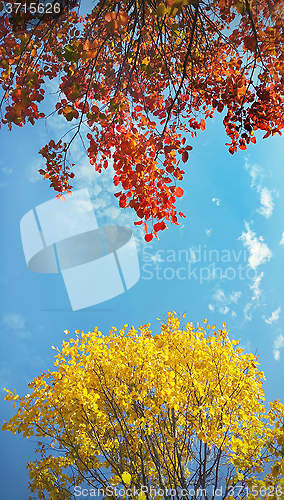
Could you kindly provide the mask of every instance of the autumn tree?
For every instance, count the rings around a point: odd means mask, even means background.
[[[175,183],[183,179],[184,171],[179,162],[186,163],[192,146],[185,143],[188,137],[194,137],[199,129],[204,130],[206,119],[225,109],[224,125],[229,139],[228,146],[231,154],[256,141],[255,130],[264,130],[264,137],[280,133],[284,125],[284,63],[283,0],[99,0],[86,16],[79,16],[80,0],[27,3],[23,0],[17,3],[13,0],[9,3],[0,1],[2,12],[0,23],[0,60],[3,95],[1,106],[3,110],[2,122],[11,129],[13,125],[22,126],[45,117],[37,106],[45,97],[45,81],[56,79],[59,83],[55,110],[49,111],[63,116],[68,122],[64,140],[51,140],[40,151],[46,162],[46,168],[39,171],[63,199],[63,192],[71,192],[70,180],[75,176],[68,152],[77,135],[84,144],[91,164],[98,172],[112,164],[115,172],[113,181],[119,190],[115,194],[121,207],[133,207],[139,218],[136,224],[145,223],[146,241],[150,240],[166,227],[167,220],[178,225],[176,198],[183,196],[183,189]]]
[[[28,385],[32,392],[22,398],[8,390],[6,399],[18,406],[17,412],[2,428],[37,441],[38,460],[28,464],[30,479],[30,491],[39,499],[66,499],[79,497],[85,487],[84,496],[98,496],[94,489],[99,487],[101,496],[116,498],[116,488],[127,488],[126,497],[150,500],[158,495],[166,500],[196,498],[199,490],[201,497],[213,499],[216,495],[223,498],[282,498],[284,494],[284,420],[284,406],[277,401],[270,403],[270,411],[265,410],[262,383],[265,374],[257,369],[257,356],[244,353],[236,340],[230,340],[225,325],[217,331],[205,321],[204,327],[195,328],[189,322],[184,328],[175,314],[168,313],[167,321],[161,324],[161,332],[153,336],[149,325],[141,326],[138,331],[125,325],[118,333],[114,327],[105,337],[96,329],[90,333],[76,332],[76,337],[64,342],[61,350],[57,349],[54,371],[43,373]]]
[[[186,163],[192,146],[186,143],[186,139],[205,129],[205,119],[213,116],[214,112],[226,110],[224,124],[229,140],[229,150],[232,154],[239,148],[246,149],[248,144],[256,141],[255,130],[265,131],[264,137],[280,133],[283,126],[284,97],[283,0],[99,0],[86,16],[80,17],[79,12],[80,1],[75,0],[31,3],[13,1],[9,3],[0,1],[2,12],[0,23],[0,49],[1,83],[4,91],[1,106],[3,110],[2,123],[11,128],[44,118],[44,113],[37,108],[45,96],[45,81],[56,79],[59,83],[55,110],[49,111],[63,116],[69,122],[64,140],[51,140],[40,151],[46,162],[46,168],[39,171],[63,199],[63,192],[71,193],[70,179],[74,177],[69,155],[70,147],[77,135],[82,140],[91,164],[99,172],[111,163],[115,172],[113,180],[118,189],[116,194],[120,207],[133,207],[139,218],[138,224],[144,223],[147,242],[166,226],[167,221],[177,224],[176,198],[183,196],[183,189],[175,183],[183,179],[184,172],[179,161]]]

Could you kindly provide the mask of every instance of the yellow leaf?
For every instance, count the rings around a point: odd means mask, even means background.
[[[239,13],[239,14],[243,15],[246,10],[246,7],[245,6],[242,2],[238,1],[236,3],[236,7]]]
[[[128,472],[124,471],[126,472],[123,472],[122,477],[123,480],[126,485],[129,485],[131,481],[131,476]]]

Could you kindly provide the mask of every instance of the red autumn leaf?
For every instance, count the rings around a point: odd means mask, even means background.
[[[184,190],[180,187],[178,187],[175,192],[176,197],[182,197],[184,193]]]
[[[252,52],[254,52],[256,48],[256,40],[254,35],[249,35],[251,36],[246,36],[244,39],[244,46],[249,50]]]
[[[161,230],[161,222],[157,222],[159,223],[154,224],[153,228],[155,232],[156,230],[156,232],[160,230]]]
[[[189,157],[189,155],[187,151],[185,151],[187,150],[183,151],[182,156],[182,160],[185,164],[186,163]]]
[[[172,165],[170,165],[166,167],[166,171],[169,173],[172,173],[175,169]]]
[[[160,230],[164,231],[162,230],[166,229],[167,226],[166,225],[164,221],[163,220],[160,224]]]
[[[146,234],[144,238],[146,242],[150,242],[153,238],[153,234],[151,233],[147,233],[149,234]]]
[[[217,105],[217,110],[220,114],[222,112],[224,108],[224,104],[223,103],[219,101]]]

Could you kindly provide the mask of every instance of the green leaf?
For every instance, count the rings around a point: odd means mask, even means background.
[[[65,46],[64,50],[64,54],[63,56],[66,61],[69,62],[73,61],[76,62],[79,60],[80,56],[80,52],[74,50],[73,47],[68,44],[68,45]]]
[[[73,117],[73,113],[71,112],[67,114],[66,113],[65,117],[67,121],[72,121]]]

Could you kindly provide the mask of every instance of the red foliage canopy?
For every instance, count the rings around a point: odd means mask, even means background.
[[[66,154],[77,134],[87,145],[87,153],[91,163],[98,172],[112,164],[115,171],[114,184],[119,187],[116,196],[121,207],[133,207],[140,220],[136,224],[152,221],[152,232],[145,226],[147,241],[166,227],[166,220],[178,224],[176,205],[176,198],[183,196],[183,190],[175,182],[182,180],[184,172],[180,166],[180,161],[186,163],[192,146],[186,144],[186,133],[194,137],[199,129],[205,130],[205,119],[225,110],[224,126],[230,141],[227,145],[231,154],[256,142],[254,132],[260,129],[265,132],[264,137],[280,133],[284,125],[284,41],[283,0],[109,0],[99,0],[92,11],[83,16],[79,15],[80,2],[75,0],[48,3],[39,1],[29,4],[23,1],[6,3],[0,1],[0,64],[2,71],[0,78],[4,93],[1,103],[2,124],[22,126],[45,116],[37,109],[45,94],[45,80],[61,77],[55,111],[69,121],[70,142],[52,140],[39,151],[46,160],[46,168],[40,172],[58,193],[71,192],[72,187],[69,183],[74,176]]]

